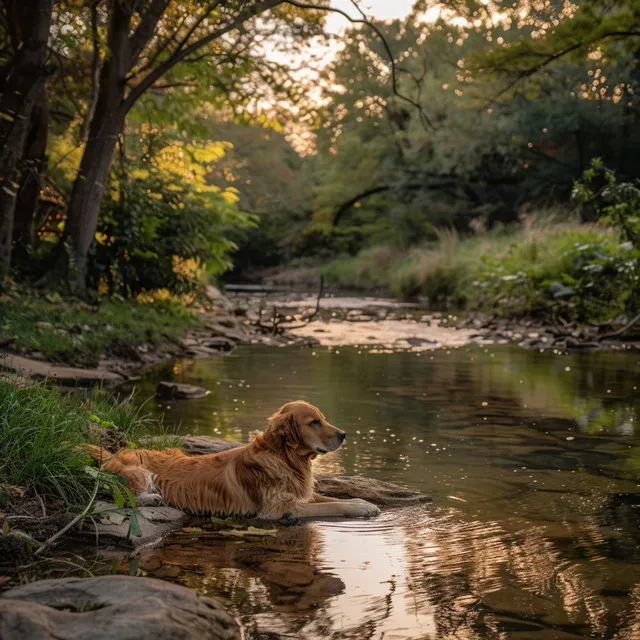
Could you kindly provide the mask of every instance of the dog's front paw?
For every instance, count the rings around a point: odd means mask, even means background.
[[[346,501],[349,517],[366,518],[374,517],[380,514],[380,510],[377,506],[362,499],[356,498]]]

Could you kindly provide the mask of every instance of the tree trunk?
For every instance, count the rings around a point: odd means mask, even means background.
[[[31,116],[31,123],[23,157],[25,169],[18,197],[14,221],[14,239],[16,248],[24,248],[25,252],[29,251],[35,240],[35,230],[36,212],[38,207],[42,185],[41,177],[47,166],[47,157],[46,153],[48,136],[49,108],[48,96],[46,89],[39,93],[40,101],[34,106]]]
[[[25,19],[20,26],[20,42],[16,44],[17,52],[10,71],[6,79],[0,105],[0,275],[7,275],[10,270],[14,220],[18,190],[21,182],[22,167],[21,163],[29,131],[31,111],[39,99],[40,92],[44,91],[44,85],[48,72],[46,68],[47,44],[51,24],[52,8],[52,0],[25,0],[15,14]]]
[[[117,139],[123,125],[123,119],[117,111],[93,120],[89,139],[85,148],[78,175],[74,183],[68,210],[64,236],[69,240],[71,254],[69,258],[71,284],[82,296],[86,293],[86,285],[88,252],[94,239],[102,199],[107,183]]]
[[[86,294],[86,285],[88,253],[95,235],[101,202],[106,186],[117,140],[124,124],[126,113],[123,107],[126,79],[132,65],[129,38],[129,30],[133,11],[129,3],[115,1],[113,7],[109,29],[108,47],[110,54],[104,62],[100,74],[97,99],[89,130],[89,135],[78,172],[73,187],[67,213],[64,238],[69,250],[69,282],[72,288],[82,295]]]

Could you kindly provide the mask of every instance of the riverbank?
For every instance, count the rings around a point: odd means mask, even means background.
[[[569,222],[556,223],[533,218],[515,230],[501,229],[480,235],[460,237],[453,231],[441,232],[436,241],[407,249],[383,245],[366,249],[354,256],[338,257],[331,261],[310,265],[293,265],[262,274],[265,284],[288,284],[315,288],[321,274],[329,287],[357,290],[367,295],[391,295],[399,299],[419,301],[425,309],[456,315],[466,314],[473,323],[474,315],[481,314],[483,323],[486,318],[539,327],[571,327],[571,332],[587,330],[589,342],[596,335],[611,333],[624,327],[640,313],[640,256],[637,249],[613,228]]]
[[[298,338],[263,330],[247,318],[247,306],[238,300],[234,305],[214,287],[207,287],[201,300],[185,302],[149,298],[142,301],[130,301],[107,299],[91,304],[75,299],[65,299],[57,295],[40,295],[31,291],[19,289],[0,295],[0,368],[27,377],[39,379],[50,378],[65,386],[90,386],[98,382],[113,386],[135,378],[139,370],[169,358],[186,357],[190,358],[211,357],[230,352],[238,344],[263,342],[268,344],[297,342]]]

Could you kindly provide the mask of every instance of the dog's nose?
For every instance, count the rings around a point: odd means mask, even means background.
[[[342,442],[345,440],[346,436],[346,432],[341,430],[338,430],[337,437],[340,442]]]

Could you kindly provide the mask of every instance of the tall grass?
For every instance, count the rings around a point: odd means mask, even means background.
[[[89,496],[96,480],[85,472],[86,460],[73,449],[76,445],[96,438],[92,425],[113,426],[133,440],[156,429],[157,422],[149,419],[131,397],[119,400],[100,390],[93,391],[87,399],[64,393],[43,383],[17,387],[10,378],[0,381],[0,484],[18,486],[40,495],[61,499],[70,504],[83,503]]]
[[[355,257],[341,258],[321,269],[328,282],[342,286],[377,287],[404,298],[424,297],[434,308],[451,309],[472,308],[507,315],[552,315],[580,321],[601,321],[636,313],[640,305],[640,254],[612,228],[566,222],[558,223],[532,217],[516,229],[495,231],[481,236],[459,237],[455,231],[439,231],[438,241],[404,251],[387,247],[378,247],[364,251]]]

